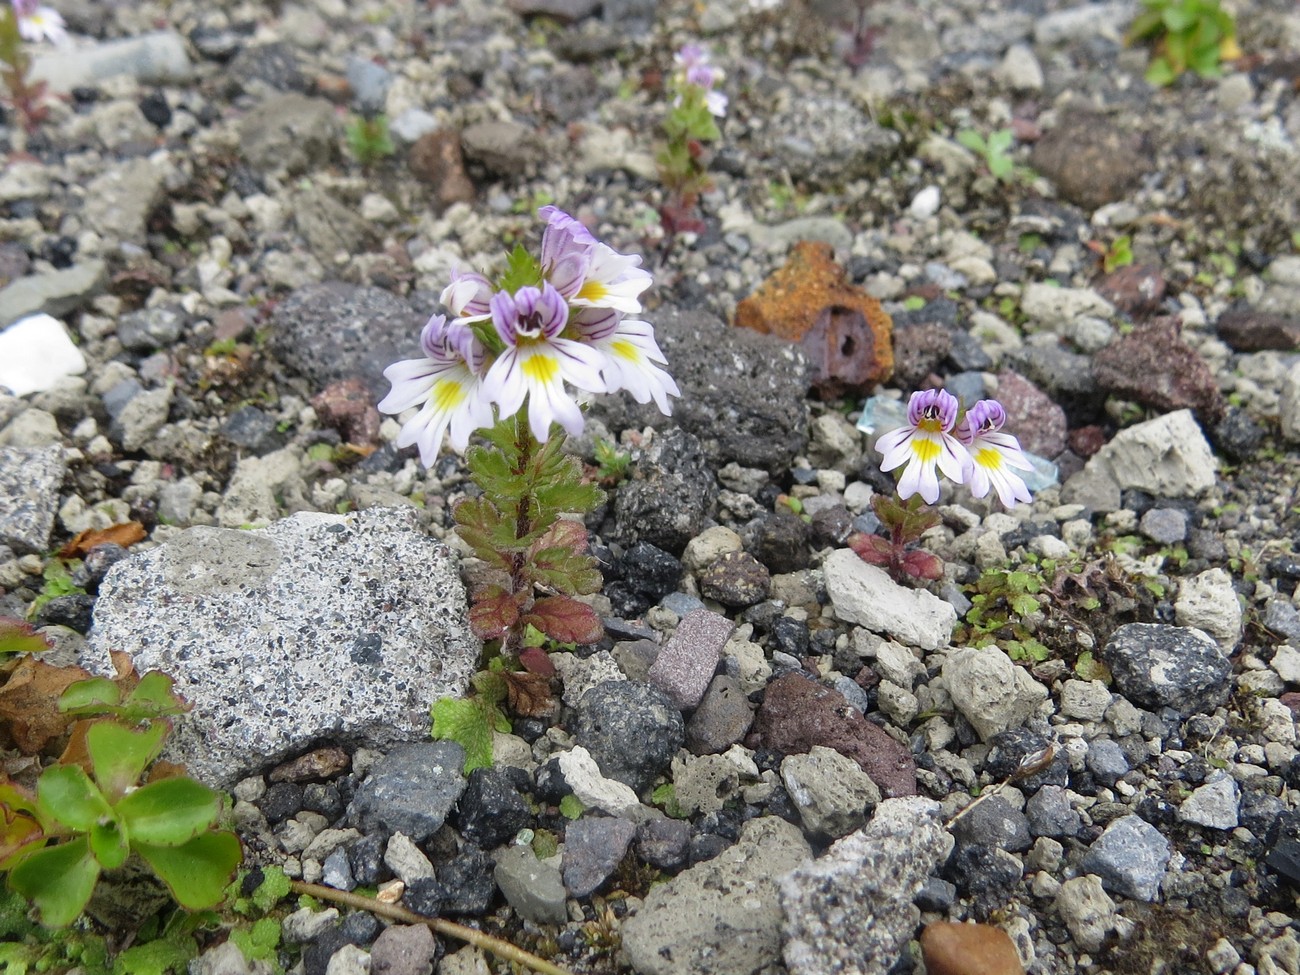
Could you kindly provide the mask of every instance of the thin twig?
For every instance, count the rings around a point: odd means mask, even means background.
[[[420,915],[400,906],[383,903],[373,898],[320,885],[291,880],[290,887],[294,893],[305,895],[366,911],[406,924],[423,924],[440,934],[467,942],[506,960],[526,966],[543,975],[573,975],[568,970],[546,961],[508,942],[472,928],[439,918],[432,918]]]

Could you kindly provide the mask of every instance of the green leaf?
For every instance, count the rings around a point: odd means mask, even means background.
[[[590,644],[598,642],[604,635],[604,626],[592,607],[566,596],[552,596],[538,599],[529,612],[523,617],[524,621],[535,626],[553,640],[561,643]]]
[[[230,938],[250,962],[261,961],[275,962],[277,958],[277,950],[282,937],[282,927],[280,921],[274,918],[262,918],[254,923],[250,928],[236,928],[231,931]]]
[[[80,767],[73,765],[53,765],[43,772],[37,785],[37,805],[41,817],[58,822],[76,832],[88,832],[100,818],[111,818],[111,809],[105,797]]]
[[[133,848],[168,887],[179,904],[189,910],[199,910],[211,907],[220,902],[225,888],[242,858],[242,850],[238,839],[232,831],[204,832],[180,846],[162,846],[133,842]]]
[[[76,716],[107,713],[116,708],[120,702],[120,687],[114,682],[104,677],[96,677],[74,683],[68,686],[59,698],[58,708],[61,712]]]
[[[431,708],[433,723],[432,736],[439,740],[451,740],[460,744],[467,755],[463,771],[467,774],[475,768],[492,766],[492,727],[494,722],[477,702],[472,700],[451,698],[440,698]]]
[[[1172,33],[1183,33],[1193,27],[1197,22],[1197,13],[1184,6],[1170,5],[1163,10],[1161,18],[1166,29]]]
[[[568,794],[561,799],[558,807],[561,814],[567,819],[574,821],[580,818],[585,810],[585,807],[579,799],[574,795]]]
[[[539,287],[543,280],[543,272],[538,262],[522,244],[517,244],[509,256],[506,270],[498,283],[499,289],[504,290],[513,295],[521,288],[526,286]]]
[[[31,625],[19,619],[0,615],[0,654],[9,653],[31,653],[42,652],[50,648],[50,642],[43,636],[35,633]]]
[[[198,955],[198,946],[193,936],[185,935],[179,937],[171,936],[145,942],[126,949],[115,957],[113,965],[113,975],[182,975],[188,970],[189,962]]]
[[[100,867],[90,851],[88,840],[85,836],[35,852],[26,858],[10,872],[9,885],[28,900],[36,907],[42,924],[52,927],[65,927],[77,918],[90,898],[100,874]]]
[[[159,671],[150,671],[143,676],[124,702],[126,707],[125,715],[128,719],[137,720],[181,714],[190,710],[190,706],[174,692],[174,678]]]
[[[120,867],[125,861],[129,853],[128,838],[119,819],[114,816],[93,824],[89,834],[89,839],[92,852],[102,868],[106,870],[112,870]]]
[[[117,813],[126,823],[132,842],[161,846],[179,846],[210,827],[221,811],[221,799],[216,792],[192,779],[184,777],[174,777],[153,782],[129,793],[116,806]]]
[[[1146,81],[1153,86],[1164,87],[1173,83],[1177,75],[1167,60],[1161,57],[1153,59],[1144,76]]]
[[[987,145],[984,138],[976,131],[967,129],[957,132],[955,138],[959,144],[981,155],[985,154],[987,150]]]
[[[274,906],[289,895],[291,891],[291,881],[281,868],[276,866],[269,866],[264,868],[263,879],[251,896],[254,904],[263,914],[270,912]]]
[[[509,572],[513,567],[506,553],[517,547],[517,541],[514,536],[514,525],[506,521],[502,512],[486,498],[463,499],[453,507],[453,516],[457,523],[457,532],[465,543],[471,547],[475,555],[493,567]]]
[[[1014,594],[1008,598],[1008,604],[1012,611],[1018,615],[1023,617],[1036,612],[1040,607],[1039,601],[1033,596],[1026,594]]]
[[[1013,133],[1009,128],[993,131],[988,138],[987,143],[988,154],[992,156],[1004,154],[1011,146],[1013,141]]]
[[[86,742],[95,778],[104,794],[111,801],[115,801],[139,781],[144,771],[157,756],[170,729],[165,721],[155,723],[137,732],[115,722],[104,721],[95,724],[87,731]]]
[[[496,705],[506,698],[507,694],[506,681],[497,668],[490,671],[480,671],[471,676],[471,683],[480,697],[480,703],[485,703],[489,705]],[[496,662],[505,663],[498,658]]]
[[[1096,659],[1092,651],[1083,651],[1077,658],[1074,669],[1076,674],[1080,679],[1085,681],[1100,680],[1108,684],[1111,682],[1112,676],[1105,664]]]

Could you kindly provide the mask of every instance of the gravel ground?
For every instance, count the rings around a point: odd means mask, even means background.
[[[348,890],[401,882],[406,907],[465,920],[586,973],[913,972],[945,972],[1300,973],[1294,885],[1300,885],[1300,555],[1300,12],[1285,0],[1234,3],[1244,57],[1221,79],[1146,85],[1147,52],[1121,43],[1137,5],[1121,2],[618,0],[110,4],[65,0],[71,47],[36,58],[54,93],[48,119],[29,136],[0,119],[0,329],[1,347],[0,514],[0,614],[28,616],[92,671],[116,648],[172,671],[195,706],[177,756],[231,793],[250,862]],[[537,243],[536,208],[550,201],[577,215],[615,249],[643,254],[656,279],[646,307],[683,392],[672,420],[625,402],[598,402],[574,450],[590,464],[603,437],[629,454],[629,472],[587,522],[604,574],[605,641],[556,655],[563,705],[496,738],[496,767],[461,776],[458,745],[428,741],[427,707],[474,669],[461,583],[477,577],[450,529],[450,508],[469,486],[455,455],[426,472],[375,409],[387,363],[409,355],[454,266],[496,270],[504,245]],[[849,530],[874,530],[870,496],[893,487],[870,447],[910,389],[940,384],[969,400],[999,395],[1023,444],[1040,459],[1034,503],[1009,512],[946,488],[925,546],[945,559],[946,578],[923,591],[899,587],[844,548]],[[711,49],[730,102],[696,233],[663,239],[654,156],[673,50],[694,39]],[[301,911],[285,920],[285,964],[309,973],[483,970],[475,950],[417,940],[363,916]],[[71,569],[75,591],[42,602],[55,552],[77,533],[134,521],[147,533],[127,550],[104,544]],[[351,119],[380,110],[390,119],[395,152],[363,166],[345,139]],[[1006,180],[957,136],[1013,134]],[[800,337],[811,328],[858,329],[859,355]],[[204,972],[260,971],[213,943]],[[980,630],[972,598],[1006,617]]]

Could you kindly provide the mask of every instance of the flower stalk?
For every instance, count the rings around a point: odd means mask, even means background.
[[[25,133],[30,135],[48,115],[48,108],[43,103],[47,87],[44,82],[30,82],[29,77],[32,61],[23,43],[46,40],[60,44],[66,35],[63,19],[54,9],[37,4],[36,0],[9,0],[0,4],[0,80],[7,91],[7,100],[17,116]]]

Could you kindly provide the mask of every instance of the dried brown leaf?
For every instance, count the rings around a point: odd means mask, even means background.
[[[134,521],[118,524],[103,529],[88,529],[79,533],[58,552],[59,558],[82,558],[98,545],[112,543],[126,548],[146,538],[147,534],[142,524]]]

